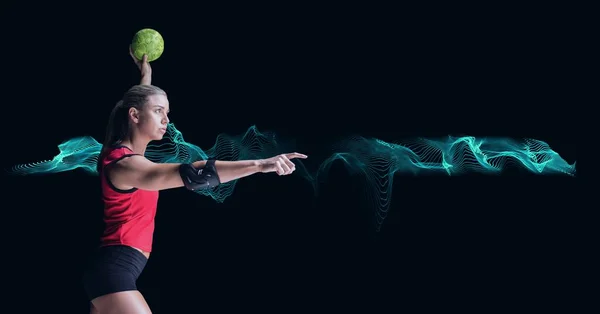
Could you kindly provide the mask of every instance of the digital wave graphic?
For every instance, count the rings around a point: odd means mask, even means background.
[[[354,136],[334,144],[332,148],[332,154],[321,163],[317,170],[311,171],[299,160],[292,160],[296,165],[296,175],[300,175],[310,183],[317,195],[320,183],[327,179],[331,166],[337,162],[342,163],[350,174],[362,176],[366,183],[365,196],[372,205],[376,216],[376,228],[378,232],[386,217],[391,203],[391,197],[394,177],[398,174],[413,174],[438,173],[446,175],[459,175],[471,173],[492,174],[500,174],[512,165],[540,175],[553,174],[574,176],[576,172],[575,165],[567,162],[545,142],[533,139],[516,140],[507,138],[477,138],[468,136],[433,139],[418,138],[395,143],[386,142],[379,139]],[[150,143],[145,154],[148,159],[160,163],[185,163],[212,158],[220,160],[237,160],[260,159],[295,150],[291,141],[280,140],[274,132],[260,132],[255,125],[242,134],[234,135],[220,134],[212,147],[205,150],[184,140],[182,133],[171,122],[163,141]],[[97,175],[96,164],[102,145],[92,137],[84,136],[70,139],[58,145],[59,153],[50,160],[14,165],[8,172],[17,175],[49,174],[80,169],[90,174]],[[223,202],[233,194],[237,179],[220,185],[210,190],[199,190],[194,192],[210,197],[218,202]]]

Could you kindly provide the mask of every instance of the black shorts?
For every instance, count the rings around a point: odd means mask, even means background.
[[[117,245],[112,246],[99,247],[92,255],[84,271],[83,280],[84,289],[90,301],[97,297],[112,293],[124,291],[137,290],[136,282],[143,270],[147,262],[147,258],[139,251],[129,246]]]

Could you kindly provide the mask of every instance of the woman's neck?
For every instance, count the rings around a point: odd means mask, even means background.
[[[134,153],[139,154],[143,156],[145,155],[145,151],[149,142],[142,139],[136,138],[132,136],[125,138],[121,143],[122,146],[125,146],[132,150]]]

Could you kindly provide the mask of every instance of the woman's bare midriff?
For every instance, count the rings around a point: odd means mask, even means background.
[[[132,247],[142,253],[147,259],[149,258],[150,254],[149,252],[146,252],[138,248],[134,247]]]

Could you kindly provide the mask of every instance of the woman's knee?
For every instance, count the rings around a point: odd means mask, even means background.
[[[98,312],[96,313],[118,314],[133,313],[148,314],[152,313],[147,303],[141,293],[135,289],[131,291],[125,291],[113,293],[95,298],[92,302],[93,305]]]

